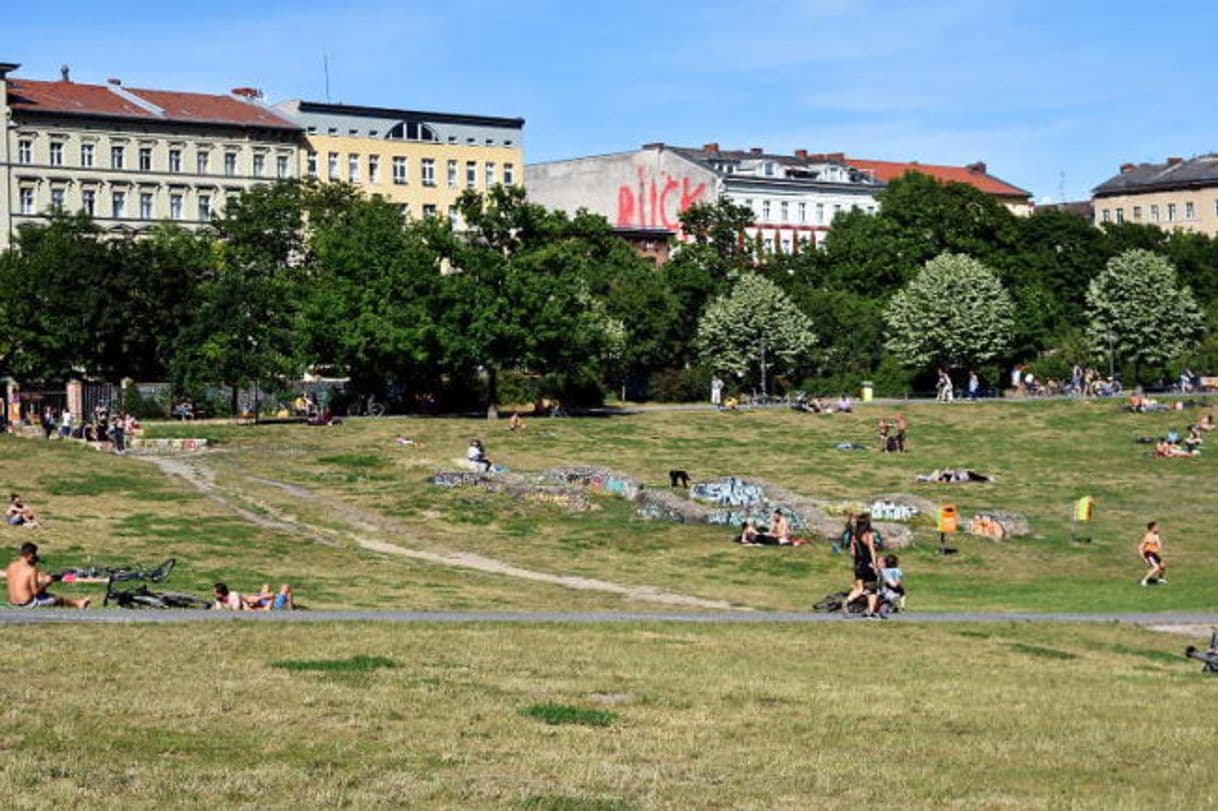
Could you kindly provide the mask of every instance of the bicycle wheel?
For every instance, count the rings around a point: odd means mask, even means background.
[[[147,573],[147,579],[153,582],[160,582],[166,579],[177,563],[175,558],[168,558],[153,570]]]
[[[160,594],[160,598],[167,608],[190,609],[198,610],[211,608],[212,603],[208,600],[184,593],[167,592]]]
[[[385,406],[378,402],[370,401],[367,408],[367,415],[371,417],[382,417],[386,412]]]

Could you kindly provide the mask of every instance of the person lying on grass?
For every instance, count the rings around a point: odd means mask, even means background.
[[[84,609],[88,607],[91,601],[89,597],[74,599],[58,597],[51,594],[46,590],[52,582],[52,575],[38,571],[37,564],[39,563],[38,548],[36,544],[26,542],[21,546],[18,558],[11,563],[4,571],[6,581],[8,602],[13,607],[22,608],[69,607]]]
[[[283,583],[277,592],[273,592],[268,584],[264,584],[257,594],[245,596],[242,600],[247,610],[292,610],[294,606],[292,590],[290,584]]]
[[[1195,456],[1199,454],[1199,450],[1190,450],[1171,443],[1165,439],[1161,439],[1156,443],[1153,455],[1157,458],[1185,458]]]

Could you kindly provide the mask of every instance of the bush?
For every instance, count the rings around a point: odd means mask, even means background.
[[[165,418],[169,412],[168,404],[161,397],[155,396],[143,397],[137,387],[130,386],[122,391],[120,406],[123,410],[132,415],[138,420],[155,419]]]
[[[914,380],[915,376],[914,372],[900,364],[896,357],[890,354],[884,354],[878,367],[873,371],[871,379],[875,385],[876,396],[887,397],[902,397],[915,391]]]
[[[661,402],[694,402],[709,399],[712,374],[710,370],[702,367],[661,370],[653,373],[648,383],[647,395],[649,399]]]

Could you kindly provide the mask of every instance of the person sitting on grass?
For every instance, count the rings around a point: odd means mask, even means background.
[[[1156,521],[1150,521],[1147,526],[1147,530],[1137,546],[1139,556],[1148,565],[1148,571],[1139,583],[1144,587],[1154,583],[1163,584],[1167,583],[1165,576],[1166,567],[1162,557],[1163,544]]]
[[[525,428],[525,424],[518,411],[514,411],[509,419],[508,430],[513,432],[518,431],[523,431]]]
[[[773,525],[771,529],[771,534],[777,541],[778,545],[788,545],[792,544],[790,523],[786,516],[781,509],[776,509],[773,515]]]
[[[474,437],[470,442],[467,448],[466,455],[466,459],[477,471],[485,473],[490,472],[492,465],[491,461],[486,457],[485,450],[480,440]]]
[[[26,542],[20,547],[19,556],[3,571],[6,581],[8,602],[12,607],[23,608],[69,607],[83,609],[88,608],[91,598],[62,598],[51,594],[46,590],[53,581],[52,575],[38,571],[37,564],[39,563],[38,548],[36,544]]]
[[[9,507],[6,512],[6,520],[8,524],[15,526],[23,526],[30,529],[34,529],[40,526],[38,519],[32,509],[25,505],[17,494],[11,494]]]
[[[904,610],[906,593],[903,583],[903,574],[899,566],[899,558],[895,555],[888,555],[883,557],[880,572],[880,587],[878,595],[872,595],[869,599],[869,608],[874,613],[881,598],[901,610]]]
[[[1215,420],[1212,412],[1208,412],[1203,417],[1198,426],[1200,430],[1208,432],[1215,429]]]
[[[1189,426],[1188,435],[1184,440],[1184,445],[1190,450],[1197,450],[1204,441],[1202,434],[1202,430],[1199,425],[1195,424]]]
[[[247,609],[247,604],[237,592],[231,591],[224,582],[217,582],[213,588],[213,592],[215,599],[214,609],[219,610],[226,610],[239,611]]]

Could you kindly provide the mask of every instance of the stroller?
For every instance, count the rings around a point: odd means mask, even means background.
[[[1204,662],[1202,672],[1207,673],[1218,673],[1218,630],[1212,634],[1209,649],[1205,651],[1200,651],[1194,646],[1188,646],[1185,651],[1185,655],[1189,658]]]

